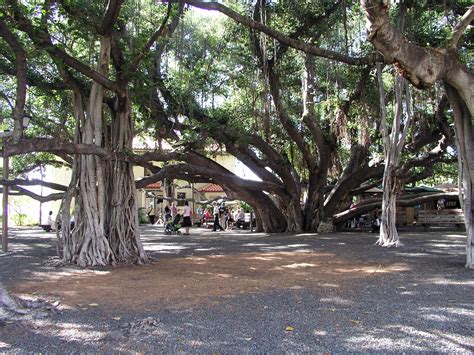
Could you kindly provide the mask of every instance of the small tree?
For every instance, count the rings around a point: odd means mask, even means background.
[[[398,75],[395,80],[395,99],[396,97],[394,119],[392,123],[391,133],[388,132],[387,119],[387,112],[385,104],[385,97],[383,85],[381,63],[377,63],[377,74],[380,98],[381,122],[381,132],[383,139],[385,163],[383,178],[383,193],[380,235],[376,244],[383,246],[399,246],[399,238],[396,226],[396,197],[399,187],[396,171],[399,167],[401,154],[411,122],[409,93],[406,81]],[[402,130],[403,104],[402,96],[403,88],[407,88],[406,97],[406,108],[407,118]]]
[[[461,60],[458,52],[462,43],[461,38],[468,27],[474,19],[474,6],[470,7],[452,30],[451,36],[444,48],[434,48],[424,47],[411,42],[392,24],[389,16],[390,2],[386,0],[360,0],[366,15],[369,40],[383,55],[386,63],[393,63],[413,85],[421,89],[426,89],[440,81],[444,84],[447,96],[453,112],[455,125],[456,141],[459,153],[459,191],[464,213],[467,236],[466,252],[467,252],[466,266],[474,269],[474,225],[473,221],[474,171],[474,135],[473,131],[474,101],[472,93],[474,89],[474,74]]]

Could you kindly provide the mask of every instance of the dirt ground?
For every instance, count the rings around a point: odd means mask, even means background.
[[[0,277],[11,293],[25,299],[42,299],[55,306],[55,312],[47,319],[9,323],[0,328],[0,351],[110,351],[182,352],[223,351],[411,351],[474,352],[473,272],[464,268],[463,235],[457,231],[413,231],[402,233],[404,248],[386,249],[373,246],[376,237],[369,233],[266,235],[242,231],[215,233],[202,229],[193,229],[191,236],[165,236],[159,227],[142,227],[142,236],[145,247],[154,260],[148,265],[118,266],[84,270],[73,267],[54,268],[48,262],[55,254],[55,236],[36,229],[16,229],[11,232],[11,253],[0,255]],[[136,334],[129,332],[132,322],[149,317],[157,320],[156,324]]]

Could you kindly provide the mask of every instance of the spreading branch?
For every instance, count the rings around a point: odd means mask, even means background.
[[[166,35],[170,27],[167,25],[169,18],[171,14],[172,6],[171,1],[168,5],[167,12],[159,28],[151,37],[145,45],[137,55],[133,58],[131,66],[131,72],[134,72],[143,58],[150,50],[152,46],[157,40],[159,38]],[[180,9],[179,13],[181,14],[182,6],[181,2],[179,3]]]
[[[38,179],[14,179],[10,180],[0,179],[0,185],[7,186],[42,186],[50,188],[56,190],[61,191],[65,191],[67,190],[67,186],[55,183],[45,181]]]
[[[27,69],[26,53],[23,47],[19,41],[11,31],[2,18],[0,18],[0,35],[7,43],[11,48],[15,54],[16,78],[16,95],[15,106],[13,114],[14,120],[14,128],[12,138],[16,144],[21,139],[23,132],[23,126],[22,124],[23,120],[25,103],[26,99],[27,85],[26,81],[27,77],[26,73]]]
[[[213,1],[185,0],[186,3],[195,7],[207,10],[212,10],[220,12],[231,18],[237,22],[249,28],[262,32],[271,37],[288,46],[302,51],[315,56],[337,61],[351,65],[367,65],[375,62],[377,58],[376,54],[363,57],[353,57],[329,50],[318,47],[313,45],[290,37],[263,24],[248,17],[243,16],[224,5]],[[166,3],[174,0],[161,0]]]
[[[334,215],[333,223],[341,223],[348,220],[352,218],[371,211],[376,208],[380,208],[382,203],[382,198],[378,199],[373,199],[369,202],[359,206],[354,207]],[[412,198],[399,199],[397,202],[397,206],[404,207],[409,207],[441,199],[458,199],[458,193],[435,193],[433,194],[429,194]]]
[[[76,59],[55,45],[53,43],[49,34],[40,28],[34,26],[30,20],[22,12],[18,4],[17,0],[5,0],[13,12],[13,18],[10,22],[26,33],[37,46],[42,48],[54,59],[60,61],[107,88],[113,91],[118,91],[119,88],[116,82],[110,80],[98,72],[94,70],[89,66]]]
[[[14,194],[17,195],[27,196],[33,199],[42,203],[44,203],[52,201],[60,200],[64,197],[64,193],[54,193],[44,196],[39,195],[30,191],[19,186],[13,186],[9,188],[9,191],[12,190],[18,191],[18,194]],[[3,188],[0,188],[0,191],[3,192]]]
[[[460,60],[454,48],[425,48],[410,42],[396,27],[391,24],[389,14],[389,7],[386,2],[382,2],[378,0],[360,0],[366,14],[367,22],[368,38],[376,48],[384,55],[386,63],[394,63],[399,71],[415,86],[420,89],[425,89],[433,86],[436,81],[443,81],[456,89],[468,108],[472,116],[474,112],[474,97],[472,93],[474,86],[474,74]]]
[[[110,35],[113,29],[113,26],[116,22],[118,18],[124,0],[109,0],[107,6],[101,25],[98,30],[98,33],[103,36]]]
[[[460,39],[471,22],[474,21],[474,6],[473,4],[466,12],[462,17],[456,26],[454,27],[450,41],[450,47],[453,48],[458,49],[460,45]]]

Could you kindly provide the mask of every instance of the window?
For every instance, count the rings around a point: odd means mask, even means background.
[[[180,192],[178,192],[177,195],[177,200],[178,198],[177,205],[178,206],[184,206],[184,202],[186,201],[184,201],[186,198],[186,193]]]

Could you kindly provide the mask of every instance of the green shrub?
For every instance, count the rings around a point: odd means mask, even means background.
[[[143,207],[142,207],[138,209],[138,213],[139,223],[141,224],[145,224],[149,223],[149,221],[148,217],[146,213],[146,209]]]

